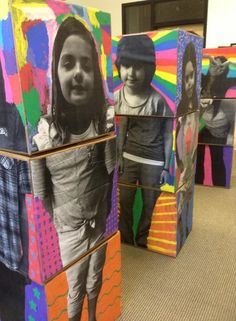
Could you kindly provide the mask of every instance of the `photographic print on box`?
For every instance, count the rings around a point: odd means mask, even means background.
[[[174,192],[175,188],[175,131],[175,119],[171,118],[146,117],[130,116],[116,116],[117,130],[117,141],[119,176],[119,182],[126,185],[141,186],[154,189],[163,189]]]
[[[6,1],[1,5],[6,15],[1,14],[1,30],[2,34],[0,48],[0,53],[6,81],[5,87],[7,91],[6,102],[15,103],[20,112],[27,131],[28,153],[44,150],[92,138],[114,130],[114,115],[112,85],[112,55],[110,29],[110,15],[95,9],[87,9],[80,6],[58,1],[44,0],[46,1],[13,1],[10,7]],[[9,45],[8,33],[12,37]],[[15,81],[11,80],[13,76]]]
[[[119,36],[113,38],[113,65],[115,105],[115,111],[117,115],[155,116],[162,117],[174,117],[181,114],[198,109],[198,99],[200,91],[202,38],[180,30],[168,30],[166,31],[158,31],[139,34]]]
[[[56,320],[71,321],[69,320],[84,321],[92,318],[104,321],[108,320],[116,321],[121,312],[120,300],[121,298],[121,276],[120,271],[121,267],[120,256],[120,238],[119,233],[117,233],[88,255],[76,262],[67,269],[60,273],[43,285],[30,281],[26,284],[23,283],[19,276],[17,280],[15,276],[14,282],[7,284],[6,278],[14,272],[1,270],[1,282],[5,285],[4,300],[5,306],[1,300],[0,304],[0,313],[1,321],[10,320],[9,317],[17,321],[35,320],[36,321],[51,321]],[[91,267],[95,263],[97,268],[90,268],[89,273],[86,277],[78,278],[78,273],[86,273],[87,267]],[[79,286],[71,288],[75,281]],[[13,298],[11,292],[15,293]],[[15,309],[11,309],[14,304]],[[17,316],[14,314],[17,310]]]
[[[198,144],[197,154],[197,158],[196,173],[195,180],[196,184],[200,184],[208,186],[219,186],[229,188],[230,186],[232,168],[233,156],[233,146],[216,145]]]
[[[176,193],[171,193],[153,190],[146,188],[136,188],[119,184],[119,227],[122,242],[146,248],[152,251],[167,255],[176,257],[191,230],[192,226],[193,189],[193,177]]]
[[[202,90],[201,94],[202,98],[217,98],[221,99],[228,98],[236,98],[236,47],[223,47],[221,48],[203,48],[202,73]]]
[[[6,157],[2,157],[0,166],[1,174],[1,218],[0,233],[1,237],[0,252],[0,261],[10,268],[22,272],[38,283],[42,283],[51,277],[57,272],[92,249],[117,230],[117,207],[116,190],[117,176],[115,168],[115,139],[105,140],[104,141],[59,152],[45,157],[21,161]]]
[[[199,130],[199,143],[205,144],[222,145],[226,145],[233,146],[234,136],[235,121],[236,103],[236,99],[209,99],[201,99],[201,114]]]
[[[190,177],[194,176],[196,160],[196,153],[198,137],[199,112],[197,111],[192,113],[188,113],[176,118],[168,118],[128,116],[116,116],[117,132],[119,183],[134,186],[138,186],[170,192],[176,192]]]

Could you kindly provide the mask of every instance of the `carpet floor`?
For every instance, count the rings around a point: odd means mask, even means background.
[[[234,164],[230,189],[219,188],[215,187],[195,186],[193,221],[193,229],[179,254],[177,258],[173,258],[126,245],[122,245],[122,315],[119,320],[126,321],[236,321],[236,153],[234,159]]]

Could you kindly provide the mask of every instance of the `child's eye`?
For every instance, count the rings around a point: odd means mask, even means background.
[[[68,70],[72,69],[75,63],[73,58],[69,56],[65,56],[63,57],[62,57],[60,65],[67,70]]]
[[[86,71],[91,71],[93,66],[92,63],[91,59],[87,58],[83,58],[82,63],[81,61],[82,68]]]

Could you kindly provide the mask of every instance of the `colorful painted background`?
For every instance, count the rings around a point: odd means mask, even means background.
[[[220,56],[224,56],[227,60],[231,61],[236,64],[236,47],[224,47],[222,48],[204,48],[203,51],[203,55],[210,55],[214,57]],[[231,88],[230,87],[226,93],[225,98],[232,98],[236,98],[236,65],[229,65],[229,70],[227,76],[228,79],[234,79],[235,77],[235,83]],[[210,62],[208,58],[203,57],[202,62],[202,73],[203,75],[207,75],[209,67]],[[225,97],[218,97],[220,98],[224,98]]]
[[[95,9],[87,9],[77,5],[70,5],[63,2],[51,1],[53,0],[24,2],[20,0],[13,1],[12,7],[9,9],[7,0],[2,0],[0,10],[0,57],[4,71],[5,89],[7,102],[15,104],[21,115],[23,123],[27,125],[28,135],[30,135],[35,128],[41,115],[51,112],[51,86],[52,82],[51,77],[52,49],[55,35],[59,25],[65,19],[70,16],[74,16],[82,21],[88,29],[93,35],[97,45],[97,49],[100,59],[100,67],[103,77],[104,88],[107,99],[111,105],[113,100],[112,67],[112,57],[111,38],[110,15]]]

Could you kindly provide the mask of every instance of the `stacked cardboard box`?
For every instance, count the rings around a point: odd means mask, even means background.
[[[221,48],[211,48],[203,49],[202,78],[201,109],[197,162],[196,175],[196,183],[208,186],[213,186],[230,187],[233,154],[235,122],[236,100],[236,51],[235,47],[225,47]]]
[[[117,208],[116,140],[115,135],[112,78],[112,51],[110,15],[95,9],[87,8],[58,1],[12,1],[2,0],[0,6],[0,175],[0,298],[0,321],[11,320],[19,321],[30,320],[48,321],[57,320],[116,320],[120,314],[120,245],[118,229]]]
[[[122,241],[147,248],[154,251],[176,257],[192,228],[194,181],[198,130],[202,50],[202,38],[181,30],[166,30],[117,37],[113,38],[113,59],[115,108],[118,131],[119,199],[120,203],[119,214],[119,225]]]

